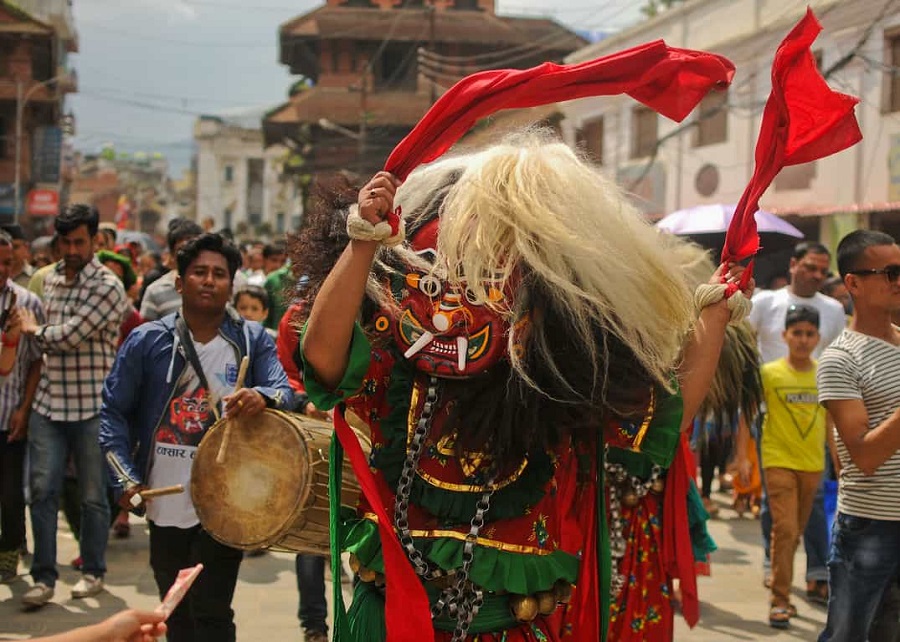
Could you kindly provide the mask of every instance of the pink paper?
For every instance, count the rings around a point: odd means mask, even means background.
[[[180,603],[203,568],[203,564],[197,564],[196,566],[183,569],[179,572],[175,581],[168,591],[160,605],[156,608],[156,612],[165,614],[166,620]]]

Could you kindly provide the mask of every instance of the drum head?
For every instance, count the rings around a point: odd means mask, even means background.
[[[204,528],[217,540],[230,546],[243,549],[263,548],[275,542],[289,528],[306,500],[311,472],[306,437],[296,424],[296,419],[268,409],[261,415],[248,420],[221,420],[211,427],[198,447],[192,469],[191,494],[199,518]],[[223,464],[218,464],[216,460],[227,423],[231,423],[228,443]]]

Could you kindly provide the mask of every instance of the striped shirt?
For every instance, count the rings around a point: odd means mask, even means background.
[[[80,421],[98,415],[100,408],[103,382],[111,369],[115,357],[120,327],[130,304],[120,279],[94,257],[76,276],[72,283],[67,283],[62,261],[47,276],[44,282],[44,300],[47,324],[40,326],[34,337],[44,354],[44,365],[34,404],[34,411],[54,421]]]
[[[25,382],[31,363],[41,358],[41,353],[33,337],[21,335],[15,362],[11,371],[0,384],[0,432],[7,431],[11,416],[21,403]],[[44,313],[43,306],[39,298],[23,287],[8,279],[5,285],[0,290],[0,310],[5,310],[13,291],[16,296],[16,306],[27,309],[33,313],[38,323],[44,323]]]
[[[140,315],[146,321],[153,321],[158,320],[171,313],[178,311],[181,306],[182,298],[175,288],[176,270],[171,270],[149,285],[144,294],[141,304]]]
[[[849,330],[845,330],[825,351],[820,361],[817,382],[820,401],[862,399],[868,414],[869,428],[873,429],[886,420],[900,405],[900,348],[880,339]],[[842,467],[838,497],[838,510],[847,514],[886,521],[900,521],[900,451],[897,451],[870,476],[864,475],[851,460],[848,450],[836,430],[837,450]]]

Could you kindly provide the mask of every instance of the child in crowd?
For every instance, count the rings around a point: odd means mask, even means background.
[[[258,322],[264,324],[269,314],[270,300],[267,292],[262,286],[254,285],[247,285],[237,290],[233,298],[233,305],[242,318],[246,320]],[[273,339],[277,337],[277,331],[267,328],[267,331]]]
[[[825,451],[825,410],[818,404],[816,381],[816,361],[810,357],[819,342],[820,315],[816,309],[806,305],[791,305],[786,315],[783,336],[789,351],[788,356],[762,365],[761,375],[768,412],[763,425],[761,447],[762,461],[772,517],[771,557],[772,563],[772,580],[769,620],[770,626],[781,629],[787,628],[796,611],[789,598],[793,577],[794,554],[809,517],[824,465]]]

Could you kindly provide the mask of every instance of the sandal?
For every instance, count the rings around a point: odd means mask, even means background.
[[[786,607],[782,607],[774,606],[770,608],[769,615],[769,625],[774,628],[779,629],[787,629],[790,625],[791,611]]]
[[[815,581],[807,583],[807,592],[806,590],[807,599],[811,602],[822,605],[827,606],[829,597],[828,583],[825,581]]]
[[[738,517],[742,518],[746,512],[750,511],[750,501],[748,497],[738,495],[733,501],[732,506]]]

